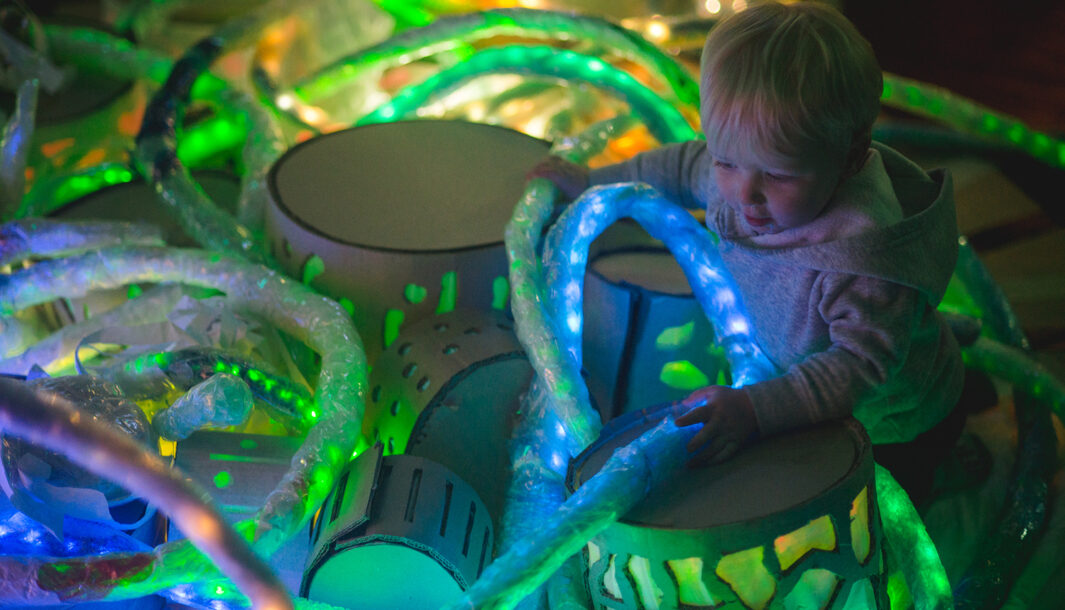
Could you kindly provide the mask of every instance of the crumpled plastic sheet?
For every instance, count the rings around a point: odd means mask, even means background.
[[[33,257],[50,258],[65,256],[104,247],[123,245],[164,246],[162,234],[158,227],[146,223],[99,221],[58,221],[41,218],[24,218],[0,224],[0,267],[18,263]]]
[[[640,116],[652,134],[661,142],[672,142],[696,138],[697,132],[675,106],[664,100],[627,73],[595,57],[547,46],[515,46],[486,49],[476,53],[461,63],[437,73],[418,84],[407,87],[393,98],[358,121],[358,125],[382,122],[412,116],[433,97],[444,94],[473,77],[493,73],[512,73],[553,77],[570,82],[585,82],[615,93],[628,103],[634,113]]]
[[[37,78],[31,78],[22,82],[17,89],[14,112],[7,120],[0,138],[0,221],[12,216],[24,196],[26,164],[34,131],[39,84]]]
[[[55,394],[36,392],[19,382],[0,378],[0,422],[7,433],[23,437],[30,442],[65,455],[92,472],[113,479],[136,494],[163,507],[179,528],[246,592],[257,608],[280,610],[293,607],[285,587],[236,531],[228,527],[220,511],[205,501],[206,493],[137,442],[89,418],[77,417],[77,411],[69,401]],[[64,600],[70,586],[64,575],[71,570],[61,567],[79,563],[77,559],[57,561],[55,566],[39,566],[39,560],[7,558],[2,564],[29,567],[33,573],[21,575],[26,588],[25,597],[35,599],[50,591]],[[140,563],[132,561],[139,568],[144,568],[152,554],[141,554]],[[106,559],[95,558],[98,571],[107,566]]]
[[[252,396],[261,401],[271,417],[283,425],[294,435],[302,435],[318,416],[310,391],[300,384],[275,374],[260,363],[230,351],[199,345],[167,352],[144,353],[128,361],[94,368],[92,372],[119,385],[128,396],[135,400],[162,400],[171,390],[189,391],[199,384],[220,373],[230,373],[247,386]]]
[[[107,289],[138,282],[177,282],[221,290],[238,306],[267,320],[322,355],[316,394],[318,417],[292,461],[292,467],[272,493],[255,518],[236,525],[262,555],[269,556],[307,521],[331,490],[338,473],[352,453],[365,411],[366,361],[361,341],[347,312],[335,302],[274,271],[225,255],[197,250],[166,248],[113,248],[62,260],[45,261],[7,276],[0,276],[0,316],[62,296],[79,297],[94,289]],[[192,582],[193,593],[205,600],[242,606],[247,601],[237,592],[217,593],[218,572],[186,539],[158,546],[149,562],[152,577],[126,583],[108,592],[108,599],[133,598]],[[84,558],[88,565],[107,569],[106,558]],[[93,568],[86,568],[86,578],[93,573]]]
[[[247,384],[238,377],[225,373],[218,373],[192,388],[169,407],[156,414],[151,423],[160,435],[171,440],[179,440],[184,439],[197,430],[212,426],[217,427],[231,426],[243,424],[251,414],[253,399],[251,391]]]
[[[601,18],[554,11],[516,8],[503,8],[456,15],[442,16],[426,26],[405,31],[378,44],[362,49],[328,68],[300,85],[298,90],[302,96],[312,99],[323,96],[337,79],[336,73],[344,74],[349,81],[361,72],[417,61],[446,50],[496,36],[513,36],[535,39],[552,39],[566,41],[593,41],[610,52],[640,65],[652,75],[663,80],[679,103],[695,108],[699,102],[698,85],[691,75],[671,57],[639,35]]]

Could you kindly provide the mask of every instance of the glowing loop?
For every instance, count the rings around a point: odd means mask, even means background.
[[[574,290],[573,285],[582,287],[588,251],[593,240],[610,225],[624,217],[634,218],[655,238],[661,240],[674,255],[688,279],[696,298],[714,327],[718,342],[726,349],[736,387],[776,375],[775,369],[750,335],[747,316],[739,301],[737,288],[728,274],[708,271],[723,269],[723,264],[708,232],[688,213],[677,213],[678,208],[646,184],[626,183],[592,188],[563,213],[548,235],[544,252],[544,266],[551,308],[559,319],[579,320],[583,305],[582,289]],[[560,341],[579,367],[581,363],[581,328],[573,324],[557,324]],[[572,256],[573,252],[586,253],[580,257]]]

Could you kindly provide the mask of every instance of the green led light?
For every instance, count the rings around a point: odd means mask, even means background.
[[[256,382],[262,381],[265,377],[263,373],[256,369],[250,369],[247,373],[247,377],[249,381]]]
[[[143,293],[143,289],[139,285],[135,284],[130,284],[127,291],[127,299],[132,300],[139,296]]]
[[[301,280],[303,284],[308,285],[318,276],[325,272],[325,263],[320,257],[312,254],[304,263],[301,273]]]
[[[220,489],[223,489],[229,486],[232,482],[232,477],[228,471],[220,471],[214,476],[213,481],[215,486]]]
[[[338,301],[341,307],[346,311],[349,316],[353,316],[355,312],[355,307],[353,302],[349,299],[342,297]]]
[[[440,297],[436,311],[437,314],[447,313],[454,310],[457,302],[457,273],[454,271],[448,271],[441,278],[441,292]]]
[[[503,276],[497,276],[493,281],[492,288],[493,298],[491,307],[496,310],[503,310],[506,308],[509,296],[509,281],[507,277]]]
[[[665,363],[661,370],[659,378],[664,384],[671,388],[690,391],[710,385],[708,377],[692,363],[686,360]]]
[[[661,350],[673,350],[681,348],[688,344],[692,339],[694,328],[694,321],[691,321],[686,324],[674,327],[669,327],[665,329],[656,337],[655,344],[656,349]]]
[[[412,304],[416,304],[422,302],[428,294],[426,288],[416,284],[407,284],[404,289],[404,296],[407,301]]]
[[[383,345],[386,349],[393,343],[398,336],[400,328],[404,320],[405,316],[403,310],[391,309],[386,312],[383,328]]]

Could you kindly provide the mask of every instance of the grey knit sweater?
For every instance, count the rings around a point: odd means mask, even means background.
[[[933,426],[953,408],[961,391],[963,367],[957,343],[936,308],[943,296],[957,257],[957,232],[950,175],[941,170],[926,172],[889,147],[874,143],[861,170],[841,184],[821,215],[806,225],[769,235],[755,236],[720,197],[714,182],[710,156],[704,142],[688,142],[645,153],[627,162],[592,171],[592,184],[632,181],[646,182],[683,207],[707,209],[706,225],[720,237],[719,246],[726,268],[736,280],[759,344],[779,371],[777,377],[747,386],[762,435],[852,414],[866,426],[874,443],[905,442]]]

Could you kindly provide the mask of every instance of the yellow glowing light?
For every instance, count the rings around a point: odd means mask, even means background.
[[[869,555],[871,546],[870,541],[868,495],[868,488],[863,488],[852,504],[850,515],[850,526],[852,546],[856,559],[860,564],[864,564]]]
[[[648,23],[646,30],[647,37],[654,42],[662,42],[666,40],[670,37],[671,31],[668,25],[658,20],[653,20]]]
[[[295,103],[294,97],[290,94],[282,94],[277,97],[276,102],[277,106],[282,110],[289,110],[294,107]]]
[[[658,587],[651,572],[649,559],[635,555],[630,557],[627,567],[634,583],[634,588],[641,602],[641,607],[650,610],[658,610],[664,595],[663,591]]]
[[[666,562],[676,581],[678,592],[678,601],[682,604],[689,606],[713,606],[717,603],[702,580],[703,560],[699,556],[686,559],[670,560]]]
[[[762,547],[756,547],[724,556],[719,562],[715,570],[718,577],[732,588],[747,607],[759,610],[766,608],[776,591],[776,583],[763,563],[764,551]]]
[[[721,3],[717,0],[706,0],[704,5],[706,10],[711,14],[717,14],[722,10]]]
[[[303,106],[299,108],[299,113],[301,120],[312,125],[319,123],[323,118],[323,113],[317,108],[310,106]]]
[[[787,570],[796,562],[814,549],[829,551],[835,550],[836,544],[836,537],[834,528],[829,516],[825,515],[817,519],[812,520],[804,526],[788,534],[778,537],[774,542],[774,547],[782,570]]]

